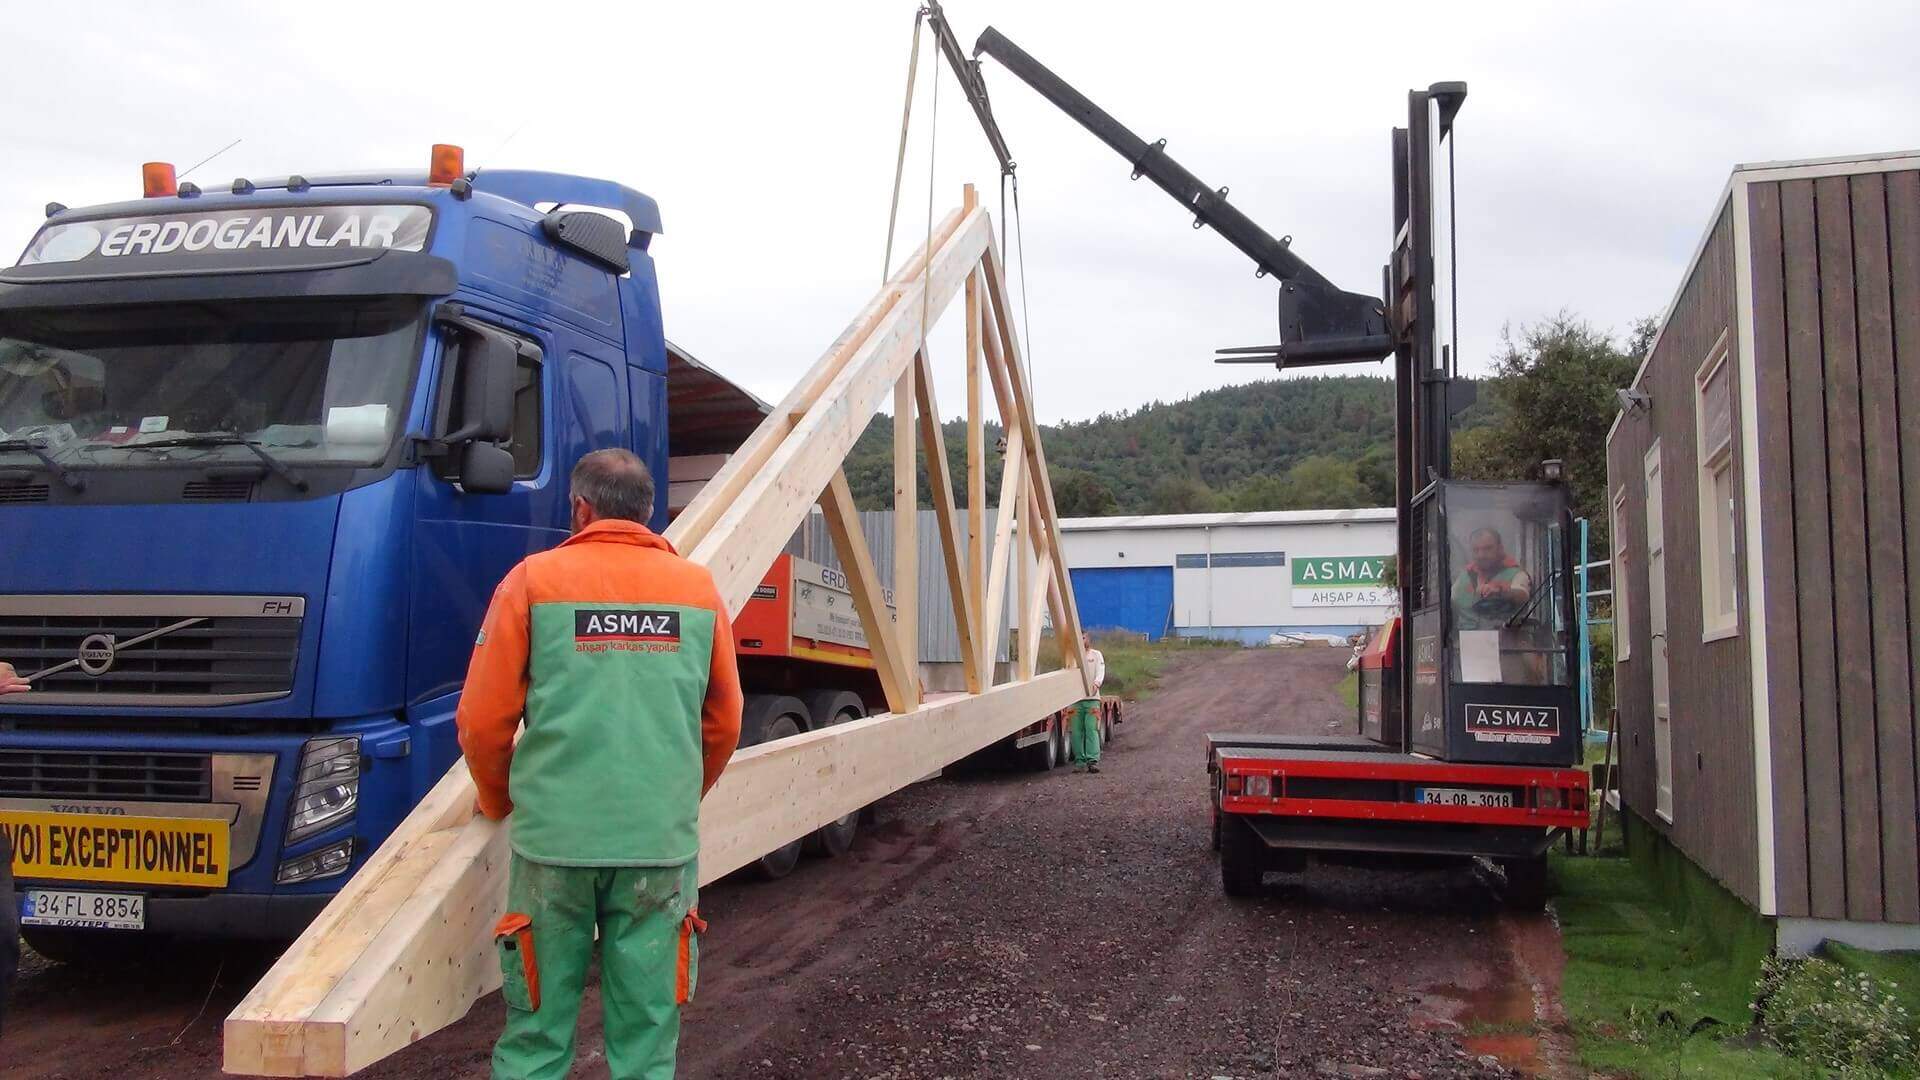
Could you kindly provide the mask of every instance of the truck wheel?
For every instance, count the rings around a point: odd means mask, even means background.
[[[862,718],[866,715],[865,704],[858,695],[843,691],[819,690],[800,695],[811,716],[814,730]],[[837,857],[851,848],[862,812],[858,809],[808,834],[801,842],[806,853],[824,857]]]
[[[1545,854],[1531,858],[1502,860],[1501,864],[1506,880],[1503,898],[1508,907],[1517,911],[1537,912],[1543,908],[1548,898],[1549,890],[1548,862]]]
[[[1030,770],[1044,772],[1049,771],[1058,766],[1060,758],[1058,751],[1059,741],[1055,725],[1048,730],[1044,739],[1021,750],[1022,764]]]
[[[743,709],[741,746],[749,746],[797,735],[808,721],[806,706],[796,698],[776,695],[748,695]],[[802,840],[797,839],[760,857],[752,865],[757,875],[766,880],[775,880],[787,876],[797,866],[802,850]]]
[[[1236,817],[1223,817],[1220,822],[1220,863],[1223,892],[1230,897],[1249,897],[1261,895],[1267,850],[1265,843],[1248,823]]]

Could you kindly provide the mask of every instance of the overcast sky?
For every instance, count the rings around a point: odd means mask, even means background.
[[[240,144],[191,176],[197,181],[425,164],[431,142],[463,144],[469,166],[540,168],[616,178],[659,199],[666,231],[655,243],[668,334],[681,346],[774,401],[868,299],[879,280],[914,5],[913,1],[423,5],[338,3],[298,7],[257,3],[72,3],[55,18],[10,16],[0,46],[7,104],[0,112],[0,247],[10,259],[25,245],[50,199],[75,206],[137,195],[140,162],[167,159],[183,169],[238,138]],[[947,10],[966,46],[990,22],[1147,139],[1167,137],[1169,152],[1345,288],[1375,292],[1389,243],[1388,129],[1405,121],[1407,88],[1461,78],[1472,88],[1459,131],[1461,352],[1468,371],[1483,367],[1502,327],[1572,310],[1615,332],[1667,305],[1733,163],[1920,147],[1920,81],[1914,67],[1920,4],[1740,4],[1654,3],[1060,3],[951,0]],[[1274,340],[1274,288],[1215,233],[1190,229],[1188,216],[1108,150],[990,61],[986,79],[1021,175],[1033,362],[1042,419],[1078,419],[1272,374],[1269,369],[1212,366],[1213,348]],[[997,169],[951,77],[942,71],[931,187],[937,217],[973,182],[997,210]],[[900,215],[902,255],[926,228],[933,107],[927,40]],[[933,340],[944,412],[960,410],[955,318]]]

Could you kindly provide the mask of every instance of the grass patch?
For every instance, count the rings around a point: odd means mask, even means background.
[[[1359,673],[1355,671],[1349,671],[1336,686],[1336,691],[1342,701],[1349,710],[1357,712],[1358,706],[1359,684]]]
[[[1574,858],[1553,855],[1558,894],[1554,903],[1567,959],[1561,995],[1583,1066],[1605,1076],[1652,1078],[1879,1078],[1914,1075],[1913,1063],[1920,1060],[1920,954],[1876,954],[1830,943],[1810,962],[1768,960],[1766,924],[1711,881],[1663,881],[1663,889],[1625,858]],[[1654,838],[1637,829],[1635,845],[1645,848]],[[1755,996],[1764,1010],[1756,1027]]]
[[[1555,853],[1554,869],[1559,888],[1555,903],[1567,960],[1561,996],[1585,1067],[1605,1073],[1638,1077],[1806,1077],[1807,1067],[1746,1038],[1752,1016],[1750,1005],[1761,959],[1719,945],[1695,922],[1673,914],[1626,858],[1566,858]]]
[[[1103,655],[1107,668],[1102,693],[1134,701],[1154,690],[1167,662],[1178,656],[1200,652],[1240,647],[1233,644],[1208,640],[1168,637],[1152,643],[1143,636],[1120,631],[1094,633],[1093,644]],[[1049,634],[1041,642],[1039,648],[1039,670],[1045,672],[1061,667],[1059,643]]]

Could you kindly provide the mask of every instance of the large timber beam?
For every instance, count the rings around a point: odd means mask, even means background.
[[[678,517],[666,536],[694,561],[709,567],[730,610],[737,614],[783,543],[824,493],[893,711],[738,752],[701,809],[701,880],[707,882],[1066,706],[1084,693],[1076,643],[1068,646],[1068,669],[987,689],[976,666],[968,693],[919,698],[911,638],[883,618],[882,590],[864,546],[840,464],[884,399],[921,404],[922,440],[941,463],[934,484],[947,572],[966,637],[993,639],[993,626],[972,620],[988,608],[980,563],[964,567],[924,350],[927,326],[968,284],[970,333],[989,362],[969,358],[974,375],[993,374],[1010,435],[1006,497],[1047,534],[1035,537],[1055,626],[1072,641],[1077,627],[1059,551],[1050,490],[1028,404],[986,215],[970,198],[935,229],[929,247],[911,259]],[[226,1020],[225,1070],[258,1075],[348,1075],[451,1023],[500,983],[489,932],[504,905],[509,827],[474,816],[474,788],[464,765],[457,763],[395,830]],[[902,433],[897,461],[911,458],[910,435]],[[896,477],[896,490],[911,498],[912,483]],[[1002,553],[995,574],[1004,593],[1005,571]]]

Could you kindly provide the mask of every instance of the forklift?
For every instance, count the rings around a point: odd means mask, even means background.
[[[1393,360],[1395,386],[1397,566],[1402,611],[1377,633],[1362,659],[1361,697],[1353,733],[1311,736],[1221,733],[1207,736],[1209,802],[1224,891],[1232,897],[1258,894],[1268,872],[1299,873],[1316,861],[1422,866],[1481,860],[1499,869],[1508,903],[1537,909],[1547,897],[1546,852],[1559,833],[1587,826],[1588,780],[1580,768],[1579,665],[1574,654],[1574,528],[1564,470],[1558,461],[1542,462],[1537,481],[1475,483],[1451,477],[1451,421],[1471,403],[1470,384],[1458,381],[1454,241],[1454,126],[1468,92],[1460,81],[1409,91],[1407,126],[1392,130],[1393,242],[1379,296],[1342,290],[1228,201],[1228,188],[1211,189],[1167,154],[1165,138],[1149,144],[990,26],[956,72],[998,151],[1005,145],[992,125],[979,56],[989,56],[1127,160],[1135,179],[1146,177],[1247,256],[1279,285],[1277,343],[1220,349],[1217,362],[1271,364],[1280,369]]]

